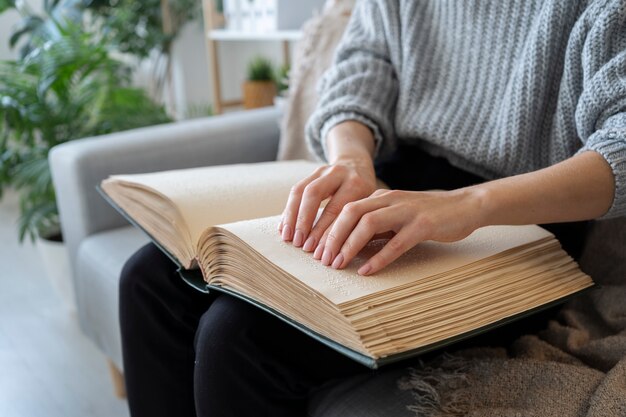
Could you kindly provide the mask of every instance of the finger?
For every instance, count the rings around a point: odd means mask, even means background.
[[[380,251],[373,256],[363,265],[359,268],[358,273],[365,276],[374,274],[382,269],[394,261],[409,249],[417,244],[420,240],[410,234],[407,229],[403,229],[390,240],[385,245]]]
[[[331,228],[329,226],[324,232],[321,238],[320,237],[320,242],[315,250],[313,257],[313,258],[317,260],[321,260],[326,242],[326,240]]]
[[[317,260],[321,260],[326,243],[327,238],[329,233],[330,233],[331,227],[333,223],[331,223],[324,231],[314,252],[313,258]],[[391,238],[394,234],[393,232],[384,233],[375,235],[372,239],[379,238]]]
[[[317,242],[321,241],[321,237],[330,227],[339,215],[346,204],[356,200],[358,197],[354,196],[350,189],[344,186],[341,186],[334,195],[323,210],[322,213],[311,231],[303,248],[306,251],[310,251],[316,247]]]
[[[336,199],[341,197],[337,196],[332,197],[328,204],[324,208],[319,218],[311,230],[303,247],[303,250],[308,251],[312,251],[321,240],[321,237],[335,220],[343,207],[344,202]]]
[[[283,241],[291,241],[293,237],[293,233],[295,225],[295,221],[305,185],[298,183],[292,187],[289,196],[286,207],[283,213],[282,219],[283,218],[281,230],[281,236]]]
[[[374,213],[381,208],[386,206],[385,200],[380,198],[368,198],[357,201],[345,205],[341,213],[333,225],[327,238],[325,248],[322,257],[322,264],[336,267],[343,264],[343,259],[337,259],[341,248],[348,237],[354,231],[355,227],[366,219],[367,224],[378,218]],[[368,241],[375,233],[388,230],[389,229],[382,230],[376,229],[371,231]],[[372,223],[371,226],[376,226]]]
[[[296,218],[295,230],[293,240],[294,246],[299,247],[303,245],[310,232],[316,217],[322,201],[326,199],[337,192],[340,187],[342,182],[342,178],[335,176],[324,176],[310,182],[305,188],[302,196],[301,201]]]
[[[379,188],[372,192],[373,193],[369,196],[373,197],[380,196],[388,193],[391,190]]]
[[[394,231],[398,226],[397,216],[394,216],[394,209],[385,207],[381,209],[371,211],[365,214],[359,219],[358,223],[346,238],[332,264],[333,268],[338,269],[343,268],[348,265],[351,261],[375,236]]]
[[[299,206],[300,206],[302,195],[306,186],[320,176],[322,171],[319,167],[311,175],[295,184],[290,191],[286,206],[283,212],[281,224],[279,228],[283,241],[288,241],[292,240]]]
[[[330,231],[329,227],[326,232],[320,240],[320,243],[315,250],[314,255],[313,254],[314,259],[319,260],[322,258],[323,252],[325,245],[325,241],[327,236]],[[392,231],[383,233],[377,234],[372,237],[371,240],[382,239],[391,239],[396,233]]]

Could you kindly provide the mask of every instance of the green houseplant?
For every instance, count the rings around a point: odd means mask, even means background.
[[[19,53],[21,58],[25,57],[36,45],[39,39],[46,39],[58,35],[55,21],[69,21],[98,29],[102,42],[112,47],[117,51],[135,58],[138,62],[149,57],[155,58],[151,76],[151,90],[153,97],[162,98],[165,81],[171,76],[171,54],[173,42],[186,24],[200,16],[200,0],[147,0],[138,2],[133,0],[41,0],[43,13],[36,12],[26,0],[0,0],[0,14],[8,10],[14,10],[22,17],[13,29],[9,39],[9,45],[13,48],[19,45]]]
[[[289,88],[290,65],[286,64],[282,64],[276,72],[276,77],[277,91],[278,95],[286,95]]]
[[[261,56],[256,56],[249,64],[247,70],[247,78],[242,87],[243,99],[244,108],[249,109],[272,105],[276,92],[275,72],[271,61]]]
[[[77,24],[55,23],[59,35],[37,41],[23,60],[15,62],[0,62],[0,195],[9,187],[15,188],[20,197],[19,241],[26,237],[49,236],[59,231],[59,221],[47,158],[49,150],[54,146],[70,140],[169,121],[162,107],[153,103],[143,91],[129,86],[129,70],[111,57],[107,48],[95,34],[83,31]]]
[[[284,113],[288,97],[290,68],[289,64],[285,64],[280,66],[276,72],[276,80],[277,94],[274,98],[274,105]]]

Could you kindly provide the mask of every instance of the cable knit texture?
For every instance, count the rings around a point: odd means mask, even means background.
[[[345,120],[356,120],[370,126],[376,138],[378,159],[390,156],[399,141],[420,146],[432,154],[446,157],[452,164],[487,178],[506,177],[547,167],[583,151],[596,151],[607,160],[614,173],[616,186],[614,203],[605,217],[614,217],[626,214],[626,0],[567,1],[557,0],[478,0],[474,1],[434,0],[359,0],[335,56],[334,64],[320,82],[320,101],[306,128],[308,142],[319,158],[324,159],[324,137],[333,126]]]

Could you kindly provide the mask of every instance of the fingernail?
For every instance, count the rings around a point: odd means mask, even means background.
[[[359,271],[357,271],[359,275],[365,275],[369,274],[372,268],[370,264],[366,264],[357,270]]]
[[[332,254],[330,250],[329,249],[325,249],[323,253],[322,260],[322,264],[326,266],[330,265]]]
[[[316,249],[313,255],[313,258],[317,260],[320,260],[322,256],[324,247],[322,246],[324,245],[319,244]]]
[[[291,240],[291,229],[289,225],[285,225],[283,226],[282,237],[283,241],[287,241]]]
[[[283,224],[282,220],[280,223],[279,221],[278,228],[278,232],[281,233],[282,233]]]
[[[344,258],[342,254],[340,254],[342,253],[338,254],[334,261],[333,260],[332,267],[334,269],[338,269],[342,264],[344,260]]]
[[[300,230],[296,230],[294,235],[293,244],[294,246],[298,247],[302,246],[303,240],[304,240],[304,236],[302,232]]]
[[[307,252],[311,252],[314,248],[315,247],[316,239],[312,236],[310,236],[306,241],[303,247],[303,250]]]

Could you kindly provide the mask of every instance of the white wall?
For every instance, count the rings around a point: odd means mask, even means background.
[[[19,13],[14,10],[9,10],[0,15],[0,60],[12,60],[17,58],[20,44],[17,45],[15,49],[9,49],[9,39],[13,29],[21,19]],[[43,13],[43,2],[41,1],[27,0],[26,2],[29,8],[36,13]]]
[[[11,50],[8,45],[10,36],[12,29],[17,23],[20,19],[19,15],[15,10],[10,10],[0,15],[0,60],[9,60],[17,58],[17,49]]]

